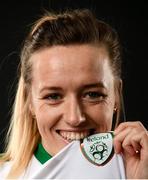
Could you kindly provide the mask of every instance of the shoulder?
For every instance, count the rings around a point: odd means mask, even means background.
[[[5,178],[9,172],[11,167],[12,162],[8,161],[9,162],[6,162],[0,165],[0,179],[3,178]]]
[[[25,169],[23,173],[22,171],[22,174],[20,174],[19,178],[27,178],[31,176],[32,176],[33,173],[39,170],[42,166],[42,164],[38,161],[34,155],[33,156],[30,161],[28,165]],[[0,180],[5,179],[7,176],[12,166],[13,162],[14,161],[8,161],[2,164],[0,164]]]

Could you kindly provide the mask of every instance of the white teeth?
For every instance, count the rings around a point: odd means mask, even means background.
[[[72,131],[70,138],[70,139],[74,139],[75,137],[75,135]]]
[[[81,133],[76,133],[75,138],[77,140],[81,139]]]
[[[73,132],[63,131],[59,131],[59,133],[64,139],[69,140],[79,140],[84,138],[88,136],[89,135],[89,131],[85,131],[81,132],[83,131],[79,132]]]

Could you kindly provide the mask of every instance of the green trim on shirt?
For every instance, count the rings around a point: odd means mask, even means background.
[[[52,157],[44,148],[41,143],[39,143],[34,153],[35,156],[40,163],[43,164],[48,161],[48,160],[52,158]]]

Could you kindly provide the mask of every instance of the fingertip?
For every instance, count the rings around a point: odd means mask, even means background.
[[[114,148],[114,150],[115,154],[119,154],[120,153],[118,149]]]
[[[115,141],[114,142],[114,151],[117,155],[118,154],[121,152],[121,147],[120,143],[119,143]]]

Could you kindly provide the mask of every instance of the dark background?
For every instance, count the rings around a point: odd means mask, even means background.
[[[61,11],[67,8],[73,9],[78,8],[88,8],[96,14],[98,18],[105,21],[115,28],[119,34],[122,43],[123,51],[123,80],[124,84],[123,89],[125,108],[127,120],[131,121],[136,120],[140,120],[148,129],[148,120],[147,116],[148,108],[148,98],[147,94],[148,90],[147,84],[148,70],[148,47],[147,43],[148,23],[147,17],[148,13],[148,8],[145,1],[135,1],[131,2],[107,0],[102,1],[100,0],[41,0],[11,1],[6,0],[0,2],[0,152],[2,152],[5,138],[6,131],[8,127],[11,114],[11,110],[15,94],[15,90],[17,79],[17,68],[19,61],[19,54],[21,45],[33,22],[38,19],[45,9],[48,10]]]

